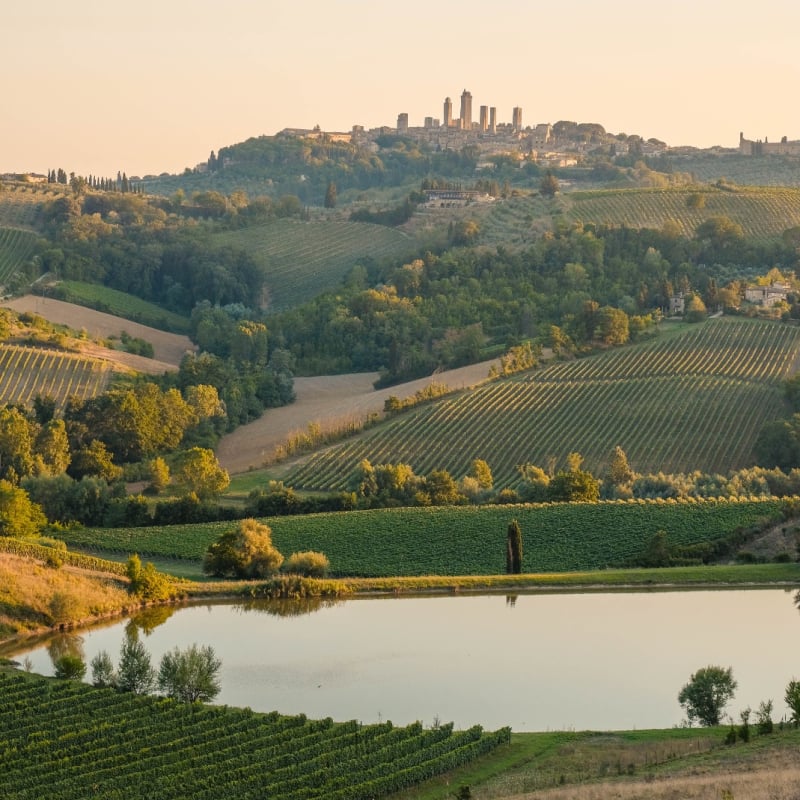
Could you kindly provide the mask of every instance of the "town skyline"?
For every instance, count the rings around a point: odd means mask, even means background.
[[[567,120],[600,124],[608,131],[661,139],[671,146],[736,147],[740,130],[752,139],[800,139],[800,125],[791,104],[800,69],[792,55],[800,8],[786,0],[764,0],[757,14],[740,14],[717,0],[681,1],[647,15],[631,0],[612,0],[601,6],[578,0],[568,15],[513,0],[501,0],[490,12],[473,0],[432,4],[409,0],[401,12],[361,0],[348,0],[334,5],[312,0],[298,8],[233,0],[223,8],[208,0],[144,1],[131,9],[85,0],[64,4],[50,0],[8,8],[5,21],[4,125],[0,127],[0,172],[41,172],[61,167],[79,174],[152,174],[180,172],[222,147],[289,127],[340,130],[396,126],[399,113],[408,113],[410,126],[423,126],[425,117],[443,118],[442,99],[451,96],[457,118],[461,91],[468,87],[473,99],[472,120],[479,121],[480,106],[497,108],[497,122],[511,122],[514,107],[522,110],[524,126]]]

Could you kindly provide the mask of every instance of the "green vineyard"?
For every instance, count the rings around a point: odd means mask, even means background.
[[[49,191],[32,186],[28,187],[16,186],[0,192],[0,227],[35,229],[42,204],[58,196],[59,192],[55,190]]]
[[[17,228],[0,228],[0,286],[4,285],[31,256],[35,250],[37,241],[37,236],[31,232]]]
[[[59,299],[143,324],[161,330],[184,334],[189,332],[189,320],[185,317],[131,294],[97,284],[66,280],[57,285]]]
[[[390,723],[363,725],[355,721],[334,723],[330,718],[312,722],[303,715],[258,714],[246,709],[187,704],[25,674],[0,672],[0,751],[3,765],[0,775],[0,796],[17,800],[72,800],[97,796],[110,800],[212,800],[263,797],[272,800],[359,800],[384,796],[468,763],[510,740],[509,728],[486,734],[479,726],[456,732],[450,724],[424,730],[420,723],[397,728]]]
[[[107,385],[111,374],[111,368],[107,362],[74,354],[39,348],[10,345],[0,345],[0,404],[12,404],[29,405],[37,395],[53,397],[58,408],[62,408],[69,397],[76,397],[82,400],[96,395],[103,391]]]
[[[352,473],[364,458],[375,464],[407,462],[418,475],[444,468],[457,478],[467,474],[474,458],[488,461],[498,487],[518,485],[518,464],[563,465],[569,452],[580,451],[589,470],[602,475],[614,446],[622,446],[636,472],[686,472],[696,470],[722,474],[751,465],[754,443],[763,423],[782,414],[780,382],[793,371],[800,352],[800,328],[766,321],[721,318],[638,345],[620,348],[579,360],[555,363],[523,378],[498,382],[404,413],[361,436],[315,454],[291,470],[285,481],[296,488],[339,491],[347,488]]]
[[[685,236],[691,237],[699,225],[711,217],[724,216],[741,225],[746,236],[762,240],[777,237],[785,230],[800,224],[800,188],[745,188],[739,187],[734,191],[723,191],[711,188],[695,189],[633,189],[570,193],[563,196],[566,219],[575,222],[591,222],[597,224],[623,225],[634,228],[661,228],[666,221],[675,221]],[[688,198],[696,192],[705,200],[702,208],[690,208]]]
[[[658,530],[666,531],[671,544],[682,546],[702,544],[725,538],[739,527],[779,519],[785,502],[775,499],[749,500],[645,501],[613,501],[590,504],[573,503],[380,509],[269,519],[273,542],[284,555],[310,550],[324,552],[330,560],[332,575],[375,577],[435,575],[504,575],[506,568],[505,535],[510,519],[517,519],[523,531],[523,572],[563,572],[621,566],[639,555]],[[133,552],[150,557],[201,560],[209,544],[236,523],[216,523],[140,528],[91,529],[71,528],[59,534],[70,547],[125,556]]]
[[[337,221],[302,222],[280,219],[262,226],[215,235],[214,240],[217,245],[231,245],[245,249],[261,262],[267,276],[270,310],[281,310],[291,307],[310,299],[324,290],[338,285],[349,270],[365,257],[380,260],[385,257],[401,259],[415,252],[415,241],[405,234],[391,228],[373,224]]]

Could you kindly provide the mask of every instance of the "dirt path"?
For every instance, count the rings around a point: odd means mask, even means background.
[[[340,420],[360,419],[373,412],[382,412],[386,398],[393,395],[402,399],[435,382],[445,384],[453,389],[469,387],[481,382],[487,378],[491,366],[500,362],[494,360],[436,374],[429,377],[379,390],[372,388],[378,373],[363,373],[294,379],[296,401],[291,405],[266,411],[260,419],[239,428],[221,440],[217,449],[217,455],[222,466],[233,475],[262,466],[264,459],[268,456],[294,432],[305,430],[309,423],[316,422],[325,427]]]
[[[78,331],[85,329],[89,336],[97,338],[106,338],[110,336],[118,336],[125,330],[130,336],[143,339],[153,345],[155,361],[162,362],[177,367],[186,351],[196,349],[188,337],[163,331],[118,317],[81,306],[49,298],[45,298],[34,295],[27,295],[2,303],[2,305],[15,311],[34,313],[51,322],[64,325]],[[163,372],[164,368],[159,368],[158,373]]]

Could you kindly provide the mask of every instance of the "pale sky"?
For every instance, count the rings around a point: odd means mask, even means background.
[[[541,2],[534,0],[248,0],[140,0],[125,4],[110,0],[7,0],[0,16],[0,172],[43,172],[60,167],[84,175],[139,175],[178,172],[208,158],[210,150],[293,126],[348,131],[354,124],[395,126],[398,113],[408,112],[410,125],[422,125],[425,115],[442,119],[443,98],[451,96],[456,116],[462,90],[472,92],[474,118],[480,105],[496,106],[499,122],[510,121],[513,106],[522,106],[524,126],[561,119],[600,123],[610,132],[660,138],[671,145],[737,146],[740,130],[751,139],[800,139],[800,114],[798,110],[800,5],[796,0],[671,0],[665,3],[628,0]]]

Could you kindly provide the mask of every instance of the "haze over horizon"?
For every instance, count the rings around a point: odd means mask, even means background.
[[[668,6],[647,8],[632,0],[611,0],[604,4],[575,0],[567,10],[551,4],[540,7],[521,0],[500,0],[489,5],[472,0],[406,1],[401,7],[369,0],[309,1],[295,5],[232,0],[223,6],[208,0],[143,0],[132,8],[90,0],[35,0],[4,9],[4,123],[0,128],[0,172],[41,172],[56,168],[100,176],[175,173],[206,159],[211,150],[290,127],[320,127],[331,131],[396,124],[398,112],[407,112],[411,126],[421,125],[425,116],[441,117],[444,97],[452,97],[456,113],[463,88],[472,92],[474,110],[481,105],[497,106],[498,122],[510,121],[513,106],[522,106],[524,126],[563,119],[600,123],[610,132],[656,137],[672,145],[736,147],[740,130],[750,139],[800,139],[800,119],[792,107],[800,72],[794,51],[800,6],[787,0],[767,0],[755,6],[736,6],[716,0],[677,0]]]

